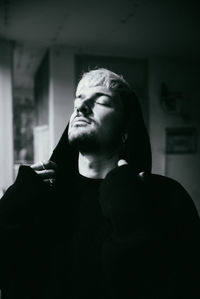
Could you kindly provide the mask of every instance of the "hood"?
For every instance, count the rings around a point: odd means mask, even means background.
[[[132,118],[130,118],[129,124],[127,129],[128,133],[128,137],[125,144],[121,157],[124,158],[133,169],[135,173],[144,172],[151,172],[151,150],[150,143],[146,127],[145,126],[140,106],[139,104],[134,103],[134,114]],[[61,137],[50,158],[50,160],[54,161],[58,165],[59,169],[72,174],[78,172],[78,152],[69,144],[68,139],[68,131],[69,123],[63,133]]]

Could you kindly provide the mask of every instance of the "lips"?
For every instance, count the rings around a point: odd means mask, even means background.
[[[78,123],[85,123],[90,124],[91,122],[89,119],[81,117],[76,117],[73,122],[73,124]]]

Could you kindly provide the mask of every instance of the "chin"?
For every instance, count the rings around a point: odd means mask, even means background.
[[[69,144],[81,152],[90,152],[98,149],[99,145],[96,135],[93,132],[80,128],[71,131],[70,129],[68,136]]]
[[[70,143],[76,142],[75,141],[80,139],[81,140],[86,138],[86,140],[89,136],[93,135],[93,131],[92,133],[90,129],[89,131],[85,126],[73,126],[73,127],[69,129],[68,134],[68,138]]]

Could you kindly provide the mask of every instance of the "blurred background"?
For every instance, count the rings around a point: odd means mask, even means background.
[[[72,109],[76,85],[83,71],[97,67],[107,67],[114,71],[123,75],[134,87],[141,103],[147,128],[151,139],[153,162],[153,173],[169,176],[179,181],[192,197],[200,213],[200,73],[200,18],[199,1],[147,0],[104,0],[96,1],[86,0],[82,1],[40,0],[0,0],[0,193],[2,194],[15,179],[19,164],[31,164],[36,161],[48,159],[54,147],[58,141],[69,119]]]

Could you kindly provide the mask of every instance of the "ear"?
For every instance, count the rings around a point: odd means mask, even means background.
[[[132,126],[133,122],[132,123],[131,119],[125,119],[124,122],[123,127],[122,140],[124,144],[127,140],[129,136],[128,136],[130,132],[130,127]]]
[[[128,133],[124,133],[122,137],[122,140],[123,144],[127,141],[128,137]]]

